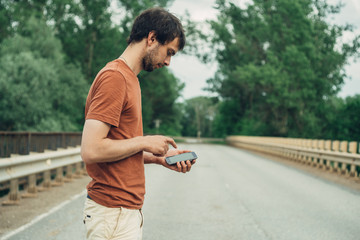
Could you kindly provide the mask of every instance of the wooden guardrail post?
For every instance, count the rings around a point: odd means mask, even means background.
[[[43,177],[44,178],[43,181],[42,188],[43,186],[42,190],[47,190],[51,188],[51,174],[50,170],[48,170],[44,172]]]
[[[304,164],[306,162],[306,158],[305,155],[300,152],[299,155],[299,159],[300,163]],[[306,148],[306,141],[305,139],[301,139],[301,146],[302,148]]]
[[[353,162],[350,166],[350,172],[348,174],[349,177],[353,177],[357,178],[358,176],[358,174],[356,170],[356,166]],[[357,152],[357,142],[350,142],[349,145],[349,152],[352,153],[356,154]]]
[[[340,144],[340,149],[339,147],[340,152],[347,152],[348,142],[346,141],[342,141]],[[341,163],[341,171],[340,169],[339,174],[342,174],[347,175],[348,171],[347,168],[347,164],[345,163]]]
[[[73,168],[73,165],[69,165],[65,168],[67,169],[66,172],[65,178],[65,182],[71,182],[73,178],[73,170],[72,172]]]
[[[318,158],[314,157],[311,157],[311,161],[313,162],[310,162],[312,166],[317,167],[318,165]],[[318,140],[312,140],[311,145],[312,143],[312,149],[318,149]]]
[[[337,152],[339,151],[340,143],[340,142],[336,140],[337,141],[333,141],[332,144],[332,150]],[[332,171],[330,172],[338,172],[340,171],[339,167],[339,163],[336,161],[334,163],[333,161],[333,166],[330,170]]]
[[[60,167],[56,169],[56,170],[55,184],[52,185],[58,186],[63,185],[64,181],[63,174],[63,167]]]
[[[27,192],[24,194],[22,194],[22,197],[27,198],[32,197],[36,197],[37,195],[36,178],[36,174],[32,174],[28,176],[28,181]]]
[[[327,151],[331,151],[331,140],[326,140],[324,144],[324,150]],[[332,168],[330,160],[326,159],[324,159],[325,163],[325,168],[323,169],[327,170],[331,170]]]
[[[306,165],[310,165],[311,159],[311,157],[307,155],[305,157],[305,163]],[[307,148],[311,148],[311,140],[307,139],[305,141],[305,147]]]
[[[292,151],[289,151],[289,159],[291,160],[295,160],[296,156],[296,153]],[[291,138],[290,138],[288,142],[288,145],[291,146],[295,146],[296,144],[296,143],[295,139]]]
[[[11,179],[10,181],[10,185],[9,200],[2,203],[4,205],[18,205],[19,203],[20,198],[19,187],[19,180],[17,179]]]
[[[322,154],[321,153],[319,160],[318,168],[323,169],[325,169],[324,158]],[[318,149],[322,151],[324,151],[325,147],[325,140],[319,140],[318,145]]]
[[[324,150],[329,151],[331,151],[331,140],[326,140],[324,144]]]
[[[82,176],[82,172],[83,174],[82,169],[82,164],[83,163],[79,162],[75,164],[75,172],[74,177],[77,178],[81,178]]]

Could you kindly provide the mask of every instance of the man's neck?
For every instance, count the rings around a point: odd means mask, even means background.
[[[142,60],[144,55],[145,49],[143,41],[141,41],[141,42],[128,45],[126,49],[124,51],[119,58],[123,60],[129,67],[133,71],[135,75],[138,75],[142,69]]]

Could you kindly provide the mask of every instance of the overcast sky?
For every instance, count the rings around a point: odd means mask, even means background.
[[[179,79],[186,84],[183,94],[183,98],[186,99],[198,96],[208,96],[211,94],[201,89],[206,87],[206,80],[212,77],[217,68],[216,63],[204,65],[194,57],[183,55],[180,54],[172,58],[170,68]],[[213,7],[216,0],[175,0],[169,10],[173,13],[180,16],[183,15],[186,9],[190,12],[191,18],[197,21],[203,21],[207,19],[215,19],[217,12]],[[346,4],[341,13],[336,16],[336,18],[330,20],[339,23],[351,23],[355,25],[357,34],[360,34],[360,0],[342,0],[342,2]],[[345,69],[349,77],[345,82],[345,84],[339,94],[340,97],[352,96],[356,94],[360,94],[360,58],[357,62],[351,61],[350,63]],[[243,4],[249,0],[235,0],[239,4]],[[338,0],[327,0],[331,4],[339,2]],[[346,34],[344,38],[351,37],[351,34]]]

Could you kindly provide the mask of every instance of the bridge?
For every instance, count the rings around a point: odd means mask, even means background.
[[[197,240],[242,239],[327,239],[360,239],[360,181],[358,175],[359,153],[328,151],[324,143],[324,150],[305,149],[304,144],[313,146],[313,142],[300,143],[278,142],[274,139],[266,139],[234,137],[228,139],[228,144],[191,143],[182,142],[178,144],[180,148],[192,150],[198,154],[199,159],[190,172],[185,174],[174,172],[157,165],[145,165],[147,191],[143,210],[145,217],[143,240],[168,239],[193,239]],[[76,167],[74,173],[62,186],[52,187],[49,191],[37,192],[38,198],[21,198],[17,205],[0,206],[0,239],[85,239],[85,230],[82,221],[82,208],[86,196],[85,187],[90,178],[82,174],[76,175]],[[4,196],[1,200],[6,202],[10,196]]]

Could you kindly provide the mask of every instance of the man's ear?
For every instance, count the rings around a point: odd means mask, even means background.
[[[147,39],[147,45],[150,46],[157,42],[156,38],[156,34],[155,31],[150,31],[152,32],[149,32]]]

